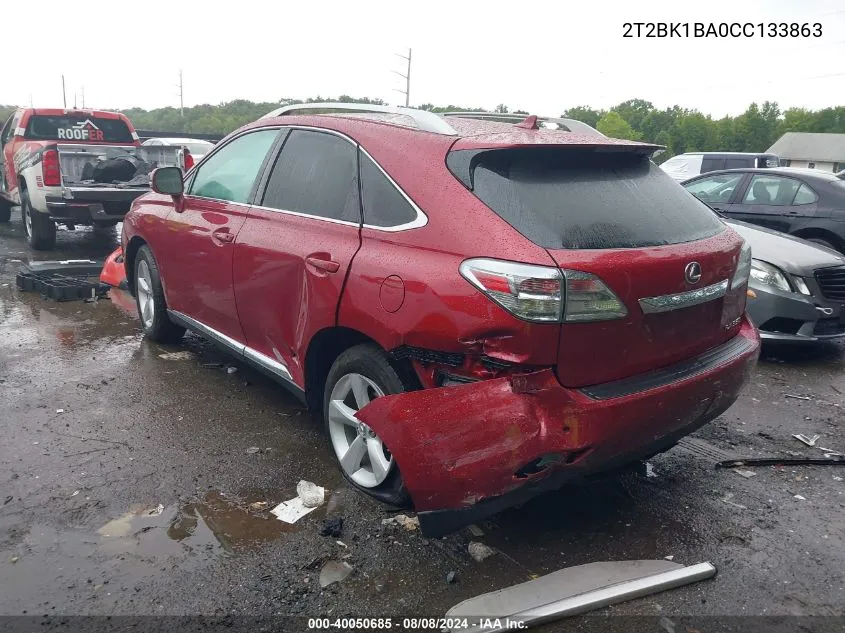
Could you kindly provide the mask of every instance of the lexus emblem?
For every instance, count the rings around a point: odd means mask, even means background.
[[[695,284],[699,282],[701,278],[702,274],[701,267],[698,262],[693,261],[688,264],[685,268],[685,278],[688,284]]]

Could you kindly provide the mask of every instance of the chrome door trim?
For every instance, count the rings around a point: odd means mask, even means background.
[[[695,306],[724,296],[727,292],[729,281],[725,280],[712,285],[689,291],[673,294],[652,297],[640,298],[639,303],[644,314],[665,312]]]
[[[283,362],[269,357],[249,347],[245,347],[243,353],[246,358],[262,366],[267,370],[287,381],[295,384],[288,368]]]
[[[300,386],[296,384],[287,366],[281,360],[273,359],[218,331],[195,319],[175,310],[168,310],[168,316],[175,322],[229,349],[236,354],[256,364],[300,390]]]

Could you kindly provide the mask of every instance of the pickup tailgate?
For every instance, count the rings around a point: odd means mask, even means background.
[[[93,186],[106,184],[116,186],[146,187],[149,183],[149,175],[155,167],[176,166],[184,169],[184,157],[182,148],[175,146],[151,146],[147,147],[81,144],[57,144],[63,184],[67,186]]]

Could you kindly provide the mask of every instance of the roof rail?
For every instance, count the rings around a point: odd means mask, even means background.
[[[445,112],[444,117],[459,117],[483,120],[489,120],[506,123],[518,123],[523,121],[531,115],[509,113],[502,113],[480,112],[473,111],[469,112],[458,112]],[[540,122],[554,124],[559,127],[562,127],[571,132],[586,135],[598,136],[604,138],[608,138],[590,125],[574,119],[539,116],[537,118]],[[545,127],[555,129],[551,126],[543,126]]]
[[[458,133],[442,116],[428,111],[411,108],[354,103],[342,103],[326,102],[324,103],[317,103],[295,104],[279,108],[264,115],[261,119],[277,117],[302,113],[307,115],[309,110],[318,110],[322,111],[313,114],[332,114],[352,112],[371,113],[382,113],[407,116],[414,121],[419,130],[447,135],[457,135]]]

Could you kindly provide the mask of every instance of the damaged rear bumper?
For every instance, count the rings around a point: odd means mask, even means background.
[[[689,361],[621,381],[579,389],[562,387],[551,369],[461,385],[411,392],[378,398],[358,412],[358,417],[377,432],[394,455],[420,518],[422,530],[428,537],[445,534],[577,478],[611,469],[667,449],[677,441],[730,408],[748,379],[759,354],[759,335],[746,319],[738,336],[727,343]]]

